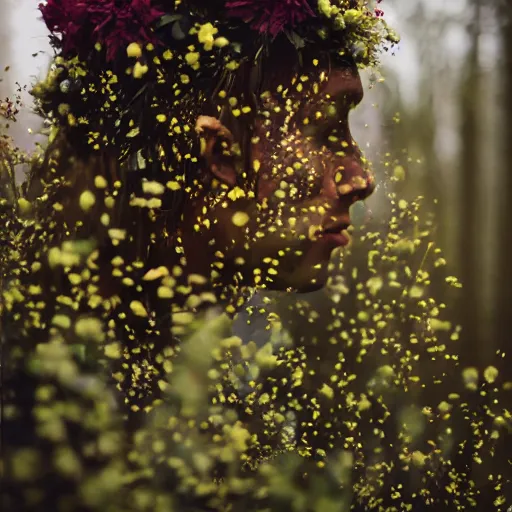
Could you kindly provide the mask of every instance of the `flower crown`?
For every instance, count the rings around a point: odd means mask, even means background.
[[[197,15],[206,23],[210,22],[213,26],[222,25],[231,29],[251,27],[245,35],[254,40],[274,39],[281,33],[286,34],[297,48],[314,43],[316,39],[326,40],[331,39],[334,47],[343,39],[359,60],[366,64],[372,63],[379,47],[383,44],[393,45],[399,39],[383,20],[383,11],[377,7],[371,8],[367,0],[113,0],[47,0],[46,4],[40,4],[39,8],[46,24],[52,35],[52,44],[65,55],[80,54],[98,45],[105,46],[107,61],[113,61],[131,42],[162,44],[158,31],[170,24],[173,36],[178,40],[188,28],[186,13]],[[203,39],[207,46],[215,40],[211,37],[215,31],[203,30]],[[378,6],[382,0],[373,0]]]
[[[202,105],[204,97],[225,89],[225,85],[240,67],[248,63],[258,68],[265,56],[272,54],[279,60],[280,51],[291,44],[300,56],[304,51],[326,53],[335,58],[349,59],[363,66],[376,64],[380,49],[388,49],[399,40],[382,18],[383,12],[377,7],[382,0],[374,0],[375,6],[367,0],[48,0],[38,7],[51,34],[51,43],[57,54],[47,79],[34,87],[33,92],[44,114],[54,118],[57,126],[64,125],[84,129],[93,147],[116,145],[125,154],[148,143],[142,140],[144,120],[151,116],[145,125],[144,132],[151,144],[155,137],[171,135],[178,139],[190,126],[184,120]],[[170,112],[179,120],[169,126],[168,116]]]

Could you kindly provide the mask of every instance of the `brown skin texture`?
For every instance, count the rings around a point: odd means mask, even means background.
[[[242,133],[230,132],[219,120],[206,119],[207,128],[201,131],[205,144],[205,159],[211,179],[204,192],[186,204],[178,231],[185,251],[188,272],[211,276],[212,264],[222,252],[222,269],[216,268],[221,280],[227,284],[237,275],[239,284],[258,285],[277,290],[291,289],[302,292],[320,289],[326,282],[328,265],[332,252],[340,243],[322,235],[322,230],[329,227],[338,232],[350,224],[349,208],[355,202],[369,196],[375,188],[374,178],[350,133],[348,117],[350,110],[363,99],[363,88],[357,69],[350,67],[331,68],[308,64],[298,72],[285,71],[268,77],[261,110],[256,117],[251,147],[251,161],[258,160],[259,168],[251,176],[240,179],[241,173],[231,152],[232,142],[241,139]],[[225,195],[237,182],[244,190],[244,179],[254,181],[253,194],[233,201]],[[242,228],[233,224],[233,215],[238,212],[246,213],[249,220]],[[289,92],[285,98],[276,89],[282,83]],[[222,186],[214,186],[220,182],[226,190],[219,195]],[[267,273],[269,266],[277,270]]]

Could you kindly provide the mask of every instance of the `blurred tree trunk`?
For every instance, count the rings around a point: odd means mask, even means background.
[[[9,40],[9,24],[4,20],[8,20],[9,10],[8,2],[2,1],[0,4],[0,19],[4,21],[0,26],[0,202],[6,199],[12,199],[11,184],[11,180],[13,169],[11,160],[9,156],[9,150],[11,145],[10,141],[7,137],[6,130],[8,123],[6,116],[8,105],[5,101],[11,92],[4,71],[8,64],[10,51]]]
[[[510,361],[512,298],[512,231],[511,227],[512,217],[512,70],[512,16],[509,9],[504,11],[509,17],[502,23],[501,32],[503,54],[501,103],[502,107],[502,138],[501,143],[502,153],[499,183],[499,190],[497,214],[497,248],[495,274],[496,282],[494,287],[495,291],[494,308],[494,348],[506,352]],[[502,11],[498,11],[498,17],[501,17]]]
[[[7,127],[9,122],[6,116],[8,107],[7,99],[12,92],[6,76],[7,72],[6,69],[9,65],[11,51],[10,50],[10,32],[11,28],[9,22],[10,9],[9,2],[0,0],[0,18],[3,22],[0,26],[0,202],[7,200],[12,203],[15,195],[15,190],[13,190],[13,179],[14,167],[10,152],[12,146],[12,142],[7,136]],[[0,207],[4,206],[1,203]]]
[[[3,304],[0,302],[0,461],[4,460],[4,375],[5,367],[3,325]],[[2,71],[4,67],[8,51],[8,24],[4,22],[0,26],[0,105],[3,98],[7,97],[6,84],[2,75]],[[4,146],[2,137],[3,133],[3,120],[0,114],[0,208],[3,208],[4,197],[2,192],[7,184],[5,179],[3,146]],[[6,20],[8,15],[6,1],[0,2],[0,20]],[[0,301],[3,299],[3,268],[0,268]],[[0,264],[3,264],[4,240],[0,238]],[[3,499],[0,492],[0,508],[3,504]],[[0,217],[3,213],[0,209]]]
[[[478,241],[479,210],[478,203],[480,196],[478,183],[480,166],[479,100],[481,95],[481,75],[479,65],[479,43],[481,31],[481,0],[471,0],[472,20],[469,27],[470,43],[466,64],[462,73],[461,94],[461,135],[462,149],[459,185],[459,216],[460,222],[459,235],[460,275],[463,286],[463,292],[459,305],[459,322],[463,325],[465,343],[463,355],[468,362],[476,362],[481,356],[482,345],[479,334],[480,323],[478,275],[480,271],[480,263]]]
[[[10,58],[9,29],[10,31],[9,16],[9,2],[2,0],[0,2],[0,20],[3,20],[0,24],[0,100],[4,99],[9,93],[7,81],[4,75],[4,68],[8,65]]]

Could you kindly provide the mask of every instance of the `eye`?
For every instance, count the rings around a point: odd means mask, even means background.
[[[342,122],[338,122],[336,123],[327,123],[319,127],[315,133],[315,139],[316,143],[327,148],[332,151],[342,151],[351,145],[351,138],[348,123]]]
[[[304,125],[302,132],[306,136],[321,142],[325,141],[331,137],[334,137],[340,139],[345,139],[348,134],[348,118],[349,110],[343,107],[337,106],[333,103],[331,103],[322,110],[322,115]]]

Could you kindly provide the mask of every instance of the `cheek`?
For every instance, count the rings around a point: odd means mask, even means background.
[[[274,180],[268,173],[264,173],[258,181],[256,194],[258,201],[262,201],[266,199],[270,199],[275,192],[279,186],[279,180],[274,178]]]
[[[294,201],[302,200],[313,197],[320,192],[322,187],[324,168],[323,157],[313,139],[308,139],[303,133],[295,130],[286,134],[282,133],[277,127],[282,125],[274,123],[266,126],[258,125],[256,131],[258,138],[258,142],[252,146],[252,159],[259,161],[257,196],[262,199],[269,198],[277,189],[283,199]]]
[[[322,214],[323,209],[316,205],[316,201],[300,202],[300,206],[286,205],[275,208],[270,204],[265,207],[259,207],[252,217],[252,220],[248,234],[250,239],[249,243],[250,251],[257,252],[265,252],[287,254],[299,249],[307,249],[317,237],[318,233],[321,229],[322,220],[326,216]]]
[[[290,145],[285,149],[281,147],[273,147],[268,142],[262,146],[267,151],[260,151],[261,159],[261,165],[257,188],[257,196],[259,200],[267,199],[271,201],[283,201],[294,204],[317,197],[321,193],[323,186],[325,169],[324,158],[307,141],[301,141],[299,145]]]

